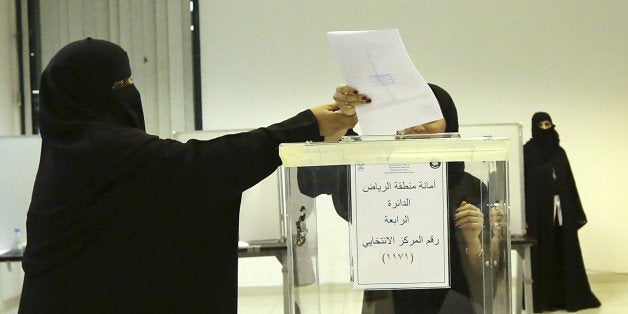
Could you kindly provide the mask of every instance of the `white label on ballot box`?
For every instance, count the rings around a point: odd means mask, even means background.
[[[351,243],[353,266],[353,280],[356,288],[367,289],[426,288],[450,288],[449,267],[449,252],[446,163],[437,162],[414,164],[384,164],[352,165],[351,170],[352,208]]]

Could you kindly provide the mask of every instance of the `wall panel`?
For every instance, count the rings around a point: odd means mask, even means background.
[[[181,70],[186,63],[189,69],[192,61],[190,25],[191,17],[188,1],[116,0],[59,0],[57,1],[41,1],[42,35],[42,63],[44,67],[55,53],[67,43],[89,37],[109,40],[122,46],[128,52],[136,84],[142,95],[147,131],[162,137],[170,137],[172,131],[193,130],[193,116],[185,116],[193,113],[192,86],[180,83],[191,80],[192,74]]]

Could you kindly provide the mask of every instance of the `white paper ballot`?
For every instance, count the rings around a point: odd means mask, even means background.
[[[397,29],[388,30],[348,31],[328,32],[328,39],[340,65],[343,78],[346,84],[357,88],[360,93],[368,95],[372,100],[371,104],[366,104],[356,107],[360,127],[363,135],[384,135],[393,134],[398,130],[443,118],[436,98],[424,79],[419,73],[410,59]]]

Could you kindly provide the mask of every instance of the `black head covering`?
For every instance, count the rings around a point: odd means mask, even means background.
[[[445,132],[449,133],[451,132],[459,132],[459,126],[457,112],[454,102],[450,95],[442,88],[434,84],[428,84],[434,93],[438,101],[441,111],[446,122],[446,128]],[[460,181],[464,172],[465,167],[464,162],[448,162],[447,164],[448,180],[451,187]]]
[[[121,47],[106,41],[89,38],[67,44],[51,60],[42,74],[40,94],[40,113],[42,144],[39,168],[36,178],[27,222],[28,242],[23,265],[33,272],[42,271],[68,257],[90,239],[103,215],[91,206],[111,189],[120,177],[147,166],[148,162],[155,163],[169,155],[157,152],[150,144],[158,138],[144,133],[144,121],[140,96],[134,85],[112,90],[113,83],[130,77],[131,71],[127,54]]]
[[[450,95],[442,88],[434,84],[428,84],[434,93],[438,101],[441,111],[446,122],[446,128],[445,132],[449,133],[452,132],[458,132],[459,128],[457,110],[453,101]]]
[[[545,112],[537,112],[532,116],[531,123],[531,129],[532,137],[529,142],[530,143],[526,158],[530,161],[536,161],[541,162],[547,160],[558,150],[560,142],[559,135],[555,129],[556,125],[552,121],[551,116]],[[553,125],[548,129],[544,129],[540,128],[539,123],[545,121],[549,121]]]
[[[95,39],[87,39],[70,43],[59,51],[52,59],[42,75],[41,84],[42,112],[40,117],[42,137],[67,137],[65,130],[71,129],[76,136],[76,127],[84,127],[91,122],[102,122],[118,126],[127,126],[144,130],[144,121],[140,97],[139,93],[133,84],[116,90],[112,89],[113,83],[131,77],[131,71],[127,54],[121,47],[109,42]]]
[[[548,113],[544,112],[536,112],[532,117],[532,123],[531,127],[532,137],[540,141],[548,141],[557,135],[555,128],[556,125],[553,124],[551,117]],[[548,129],[544,129],[540,128],[539,124],[544,121],[548,121],[553,125]]]

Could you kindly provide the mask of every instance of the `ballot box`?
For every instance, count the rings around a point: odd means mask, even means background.
[[[287,312],[294,313],[403,313],[413,308],[433,313],[508,313],[511,307],[509,202],[508,187],[509,139],[492,137],[462,138],[456,133],[439,135],[351,136],[334,143],[301,143],[281,144],[279,151],[283,164],[280,170],[280,190],[287,238],[288,258],[292,263]]]

